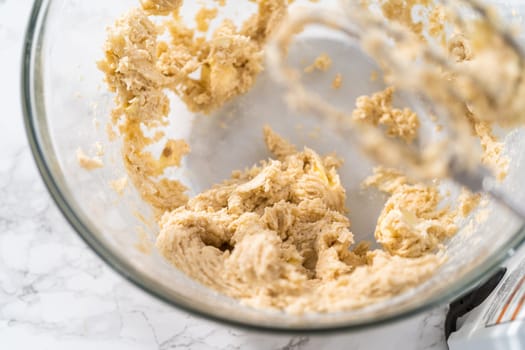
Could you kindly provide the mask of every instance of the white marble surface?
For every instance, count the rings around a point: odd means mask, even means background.
[[[166,305],[132,286],[102,262],[77,236],[60,214],[43,185],[28,147],[23,127],[19,91],[20,58],[24,31],[31,5],[29,0],[0,0],[0,99],[2,107],[0,128],[0,349],[112,349],[344,349],[401,349],[405,350],[446,349],[442,328],[445,313],[443,307],[395,324],[359,332],[324,336],[278,336],[235,329],[195,317]]]

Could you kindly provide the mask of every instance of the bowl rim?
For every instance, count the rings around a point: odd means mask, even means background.
[[[300,334],[321,334],[350,331],[372,328],[382,325],[405,319],[444,304],[465,293],[492,275],[499,267],[503,261],[522,245],[525,240],[525,225],[521,226],[501,249],[491,254],[484,262],[465,274],[464,278],[455,282],[451,283],[447,292],[439,295],[434,295],[425,302],[408,307],[398,313],[367,320],[361,323],[340,324],[331,326],[323,326],[318,328],[299,326],[274,326],[263,324],[257,324],[253,321],[242,321],[226,315],[218,315],[181,300],[174,300],[170,294],[165,292],[163,287],[122,259],[109,248],[91,232],[87,225],[68,203],[67,199],[55,179],[52,169],[46,161],[45,155],[40,143],[41,125],[36,121],[45,120],[45,110],[43,118],[36,107],[40,97],[34,90],[35,75],[35,53],[43,34],[43,25],[51,0],[35,0],[32,8],[24,37],[21,70],[21,100],[25,129],[31,151],[41,177],[50,195],[67,221],[84,242],[108,265],[120,275],[143,291],[174,307],[206,319],[244,329],[275,333]]]

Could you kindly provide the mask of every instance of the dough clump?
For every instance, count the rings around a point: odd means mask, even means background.
[[[76,156],[79,166],[86,170],[92,170],[100,168],[102,168],[104,165],[103,161],[101,160],[99,156],[88,157],[85,153],[81,148],[78,148],[76,152]]]
[[[304,72],[308,73],[312,73],[316,70],[322,71],[326,71],[330,68],[332,64],[332,60],[331,59],[326,53],[323,53],[317,57],[312,64],[306,67],[305,66]]]
[[[376,93],[371,96],[362,96],[357,99],[356,103],[356,107],[351,115],[355,121],[368,123],[375,126],[381,125],[385,125],[387,135],[393,137],[398,137],[409,143],[413,141],[417,134],[419,129],[419,119],[415,112],[408,108],[400,109],[393,107],[393,99],[394,87],[389,87],[382,91]]]
[[[457,232],[454,222],[456,212],[437,208],[440,198],[436,188],[408,184],[401,175],[392,177],[377,174],[368,182],[368,186],[376,186],[392,194],[378,221],[376,236],[384,249],[371,250],[366,242],[355,244],[345,206],[346,196],[337,172],[342,160],[332,155],[321,156],[309,148],[299,150],[268,128],[264,129],[266,145],[274,157],[244,171],[234,171],[231,178],[190,199],[186,205],[164,214],[160,221],[160,233],[155,245],[166,259],[193,278],[210,287],[258,308],[276,308],[295,313],[339,311],[364,306],[395,295],[424,281],[439,267],[444,258],[439,248],[441,241]]]

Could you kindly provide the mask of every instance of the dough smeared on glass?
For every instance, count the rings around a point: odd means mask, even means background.
[[[182,4],[182,0],[142,0],[140,8],[132,9],[109,28],[105,49],[105,58],[98,62],[110,90],[116,93],[115,100],[116,106],[112,112],[111,123],[119,131],[123,143],[122,152],[129,179],[138,190],[144,200],[152,205],[159,213],[179,207],[187,201],[186,186],[176,180],[162,177],[166,168],[179,166],[181,158],[191,150],[184,140],[166,139],[160,158],[155,157],[145,148],[162,140],[165,135],[159,128],[168,124],[169,102],[165,90],[171,90],[183,100],[191,111],[207,113],[219,107],[232,98],[247,91],[254,83],[257,75],[262,69],[262,48],[268,37],[285,14],[287,6],[285,0],[266,0],[258,2],[258,11],[237,28],[231,20],[224,20],[212,34],[209,40],[195,34],[195,30],[187,27],[178,15],[178,10]],[[153,22],[149,15],[169,15],[168,19],[160,24]],[[144,129],[157,130],[152,138],[145,136]],[[160,34],[168,32],[168,39],[160,39]],[[211,18],[213,14],[205,13],[202,20]],[[199,71],[198,77],[189,76]]]

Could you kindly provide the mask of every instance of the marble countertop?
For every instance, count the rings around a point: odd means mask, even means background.
[[[23,125],[19,91],[21,50],[25,28],[32,1],[0,0],[0,93],[2,104],[2,117],[0,123],[0,250],[0,349],[112,349],[339,349],[446,349],[442,327],[446,308],[442,307],[400,322],[364,331],[326,336],[293,336],[265,334],[233,328],[199,318],[171,307],[146,294],[126,281],[101,261],[80,239],[61,215],[41,181],[27,143]]]

